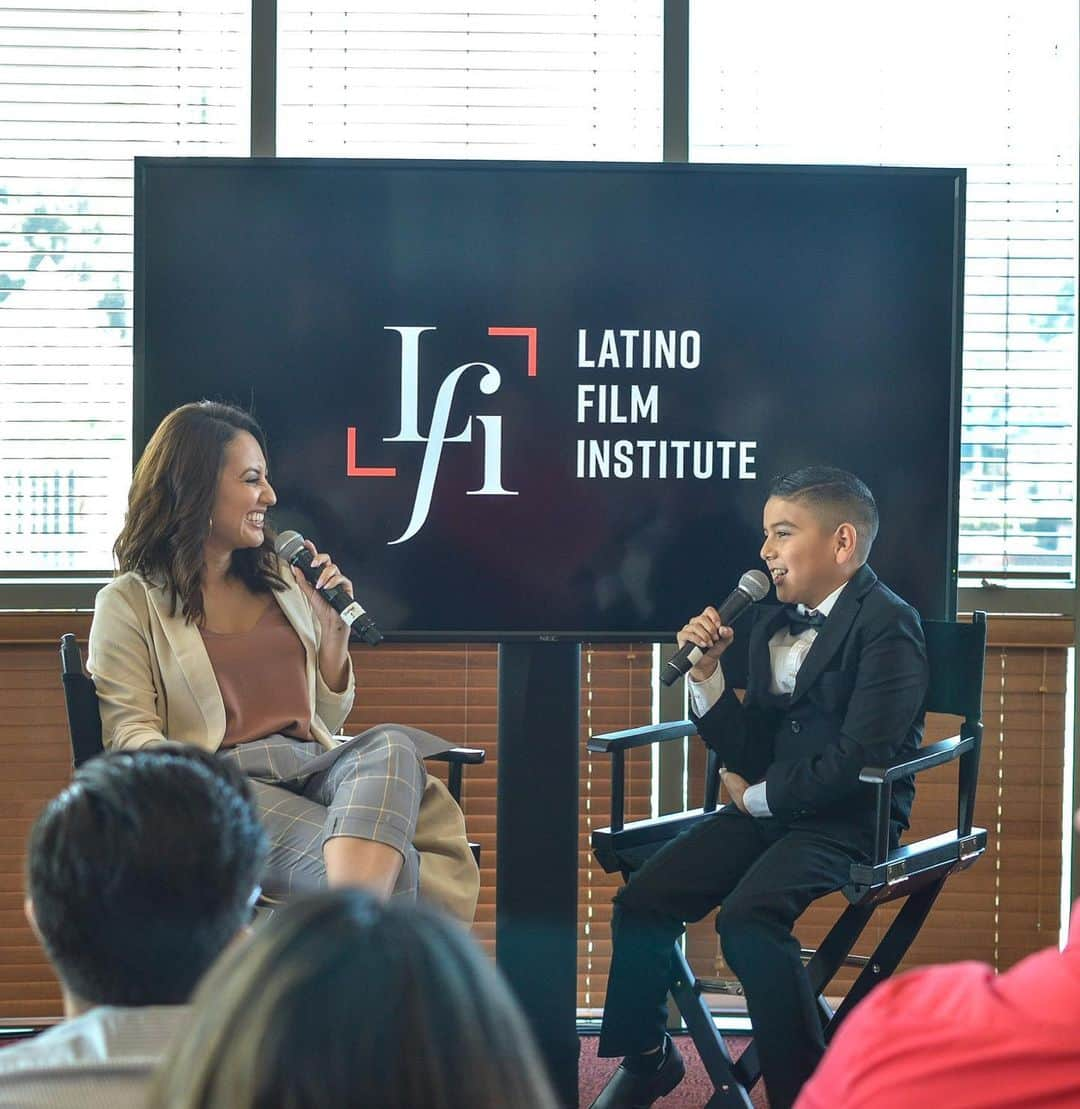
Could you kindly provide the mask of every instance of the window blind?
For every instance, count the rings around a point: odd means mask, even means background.
[[[40,808],[70,780],[70,749],[54,647],[60,631],[72,629],[85,644],[90,618],[84,616],[21,617],[15,641],[0,640],[0,752],[4,759],[7,793],[0,787],[0,918],[0,1013],[22,1019],[59,1016],[60,998],[56,981],[22,914],[24,849],[30,824]],[[351,734],[391,720],[427,729],[457,744],[486,749],[484,764],[464,768],[463,806],[469,838],[481,844],[481,889],[472,935],[494,956],[498,754],[497,735],[497,647],[483,644],[385,644],[376,651],[354,647],[358,696],[344,730]],[[595,1015],[603,1004],[610,953],[610,902],[622,879],[604,873],[592,856],[589,838],[594,827],[609,825],[610,761],[607,756],[588,756],[585,745],[591,734],[645,724],[651,719],[652,653],[649,647],[583,645],[581,681],[581,737],[582,753],[579,850],[578,1005]],[[629,753],[625,811],[628,819],[640,819],[650,814],[652,756],[648,748]],[[429,761],[427,770],[446,779],[446,765]],[[26,759],[26,735],[35,735],[34,758]]]
[[[360,155],[377,157],[518,158],[657,160],[661,150],[662,3],[658,0],[549,0],[508,4],[494,0],[361,0],[315,5],[297,0],[279,0],[277,152],[281,155]]]
[[[1068,0],[1026,4],[1019,0],[969,0],[948,4],[918,0],[902,5],[867,4],[852,0],[813,5],[782,0],[769,6],[701,3],[691,4],[691,159],[700,161],[957,166],[968,168],[961,456],[960,571],[974,574],[1071,576],[1074,547],[1075,434],[1078,105],[1078,8]]]
[[[132,158],[136,155],[242,155],[248,153],[250,5],[232,0],[186,0],[182,5],[146,0],[135,6],[62,0],[0,1],[0,571],[103,570],[111,566],[110,547],[121,525],[131,465],[132,379]]]
[[[652,651],[649,646],[584,645],[582,649],[581,764],[579,815],[578,982],[578,1010],[581,1015],[600,1016],[604,1003],[612,948],[611,931],[612,900],[622,884],[621,875],[604,873],[592,852],[591,836],[594,829],[611,826],[611,755],[590,755],[586,744],[593,735],[652,723],[653,676]],[[645,747],[627,752],[625,764],[625,818],[628,822],[652,816],[653,748]]]

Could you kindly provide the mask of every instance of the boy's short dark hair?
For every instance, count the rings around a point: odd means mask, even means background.
[[[879,529],[879,516],[877,506],[872,493],[865,483],[849,472],[838,468],[825,466],[808,466],[773,479],[768,496],[805,503],[829,530],[834,530],[845,522],[853,524],[858,532],[857,550],[863,561],[867,558]]]
[[[87,1003],[127,1006],[184,1004],[200,978],[249,918],[249,903],[268,849],[245,779],[211,753],[180,744],[167,744],[132,752],[106,752],[78,769],[70,785],[46,806],[29,833],[26,870],[27,889],[45,950],[68,991]]]

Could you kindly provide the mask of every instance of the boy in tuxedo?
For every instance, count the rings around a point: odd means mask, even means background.
[[[917,612],[879,581],[866,562],[879,526],[877,508],[870,490],[855,475],[829,467],[808,467],[773,481],[763,515],[764,539],[761,552],[781,606],[757,605],[750,634],[747,691],[742,703],[726,683],[720,661],[734,634],[708,606],[678,633],[678,643],[694,642],[706,652],[689,674],[692,711],[702,737],[724,761],[723,782],[733,802],[667,844],[644,864],[615,898],[612,962],[599,1049],[600,1056],[626,1056],[593,1108],[648,1106],[675,1087],[685,1072],[677,1049],[663,1028],[671,948],[686,924],[721,906],[716,925],[725,959],[743,985],[772,1109],[791,1106],[825,1050],[820,1022],[792,926],[811,902],[845,885],[852,862],[868,860],[873,848],[875,791],[858,780],[861,768],[911,756],[921,743],[928,664]],[[895,783],[892,799],[893,840],[906,828],[915,786],[909,778]]]

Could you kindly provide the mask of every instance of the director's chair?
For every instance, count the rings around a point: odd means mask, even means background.
[[[876,785],[877,807],[874,855],[869,864],[853,864],[843,893],[849,903],[818,948],[803,953],[827,1043],[851,1009],[879,982],[890,976],[910,947],[949,875],[970,866],[986,849],[987,830],[972,826],[982,735],[982,696],[987,614],[977,610],[971,623],[923,622],[929,666],[925,711],[961,717],[959,734],[922,747],[913,758],[881,767],[864,767],[859,780]],[[718,808],[720,757],[709,749],[702,808],[628,824],[624,823],[625,753],[636,747],[696,736],[696,724],[683,720],[594,736],[588,742],[589,751],[612,756],[611,826],[593,831],[592,846],[597,860],[607,873],[621,872],[626,880],[655,850]],[[730,981],[695,976],[678,942],[673,951],[670,993],[716,1090],[706,1105],[711,1109],[750,1108],[749,1092],[760,1077],[760,1067],[753,1044],[734,1063],[702,995],[707,992],[740,992]],[[955,761],[958,765],[957,828],[889,850],[891,786],[895,780]],[[852,956],[852,949],[878,906],[902,898],[904,903],[871,956]],[[841,1004],[833,1011],[823,992],[844,964],[863,968]]]

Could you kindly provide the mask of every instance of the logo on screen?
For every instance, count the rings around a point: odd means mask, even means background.
[[[420,335],[437,329],[432,326],[388,326],[383,329],[397,333],[401,344],[400,426],[397,434],[383,438],[383,442],[424,444],[421,469],[410,518],[403,534],[387,545],[404,543],[418,534],[427,520],[444,448],[447,444],[473,443],[475,420],[483,446],[483,479],[479,488],[466,491],[466,495],[516,496],[518,492],[504,488],[502,477],[502,417],[495,415],[469,415],[463,430],[449,435],[449,417],[459,386],[466,389],[465,379],[476,377],[471,371],[482,371],[476,383],[481,393],[489,397],[499,390],[502,380],[500,371],[490,363],[478,361],[466,362],[449,372],[438,387],[427,436],[420,433],[419,370]],[[397,478],[397,467],[362,467],[356,464],[356,427],[347,428],[347,477]],[[537,328],[490,327],[488,335],[527,338],[528,377],[536,377]]]

